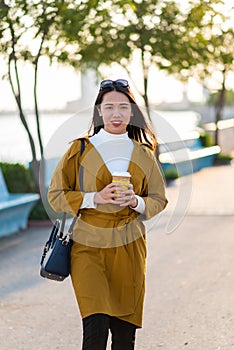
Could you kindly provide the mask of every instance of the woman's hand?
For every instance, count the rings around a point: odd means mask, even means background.
[[[118,201],[123,202],[119,205],[122,206],[129,206],[133,208],[137,206],[138,202],[137,197],[136,199],[135,193],[133,189],[133,185],[132,184],[128,184],[127,186],[128,188],[127,190],[123,190],[123,188],[121,188],[121,192],[118,197]]]
[[[94,203],[97,204],[120,204],[118,200],[117,201],[118,194],[115,193],[115,191],[119,191],[121,190],[121,186],[117,184],[113,183],[110,183],[110,184],[103,188],[100,192],[96,192],[94,196]]]
[[[96,192],[95,196],[94,197],[94,203],[97,204],[112,204],[119,205],[124,207],[127,206],[136,207],[138,203],[137,199],[134,192],[132,183],[127,185],[127,190],[125,189],[120,185],[116,183],[112,183],[104,187],[100,192]],[[117,191],[118,193],[115,192]]]

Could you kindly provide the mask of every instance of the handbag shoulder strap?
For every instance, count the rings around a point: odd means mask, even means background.
[[[82,165],[80,165],[79,170],[79,178],[80,190],[83,191],[83,177],[84,169]],[[80,155],[82,155],[85,149],[85,142],[83,138],[81,140],[81,148]]]
[[[83,191],[83,179],[84,169],[82,165],[80,165],[79,170],[79,178],[80,190]],[[77,216],[73,218],[72,222],[68,230],[68,233],[71,234],[73,230],[75,224],[78,218],[79,212],[78,210]],[[82,155],[85,149],[85,142],[83,138],[81,140],[81,148],[80,155]],[[62,221],[61,228],[63,227],[64,229],[66,218],[66,213],[64,213],[63,216]]]

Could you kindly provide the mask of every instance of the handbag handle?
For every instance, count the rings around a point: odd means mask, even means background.
[[[84,169],[82,165],[80,165],[79,170],[79,178],[80,190],[83,191],[83,179]],[[63,235],[66,219],[67,214],[64,211],[61,224],[60,235],[61,238]],[[72,234],[73,230],[73,229],[78,218],[79,212],[78,210],[77,216],[73,218],[71,225],[70,225],[68,230],[68,234]],[[85,143],[84,139],[81,139],[81,148],[80,155],[82,155],[85,149]]]

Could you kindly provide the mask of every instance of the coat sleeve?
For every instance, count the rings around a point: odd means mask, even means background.
[[[157,162],[154,156],[151,151],[147,151],[148,155],[147,154],[150,166],[146,167],[148,168],[144,181],[143,192],[142,197],[145,202],[145,210],[143,214],[143,220],[148,220],[162,211],[166,206],[168,202],[165,192],[165,183],[161,171]]]
[[[64,212],[72,214],[74,217],[78,212],[83,200],[84,193],[80,191],[79,182],[79,168],[80,146],[80,142],[76,141],[65,154],[58,164],[53,174],[51,182],[49,187],[48,194],[48,199],[49,203],[53,209],[58,212]]]

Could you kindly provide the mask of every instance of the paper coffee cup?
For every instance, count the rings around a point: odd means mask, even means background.
[[[130,184],[130,180],[131,174],[128,172],[114,172],[112,175],[112,183],[116,183],[120,184],[123,189],[126,190],[128,189],[127,184]],[[116,191],[116,193],[119,193],[119,191]]]

